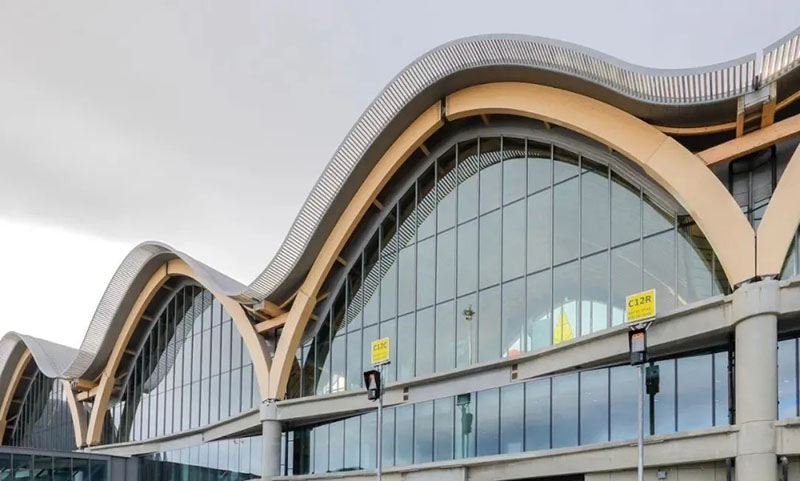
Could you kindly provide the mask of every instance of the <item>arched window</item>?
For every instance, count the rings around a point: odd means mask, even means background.
[[[161,290],[167,293],[153,311],[153,315],[143,317],[125,352],[129,359],[122,364],[117,374],[119,388],[114,393],[104,426],[103,443],[114,443],[148,439],[180,432],[219,421],[256,406],[259,395],[250,357],[228,313],[209,291],[184,279]]]
[[[644,289],[656,287],[660,312],[728,290],[727,282],[706,239],[687,213],[628,162],[611,155],[584,155],[560,145],[516,137],[483,137],[456,143],[421,168],[397,197],[397,202],[384,208],[380,225],[366,234],[363,248],[332,290],[332,296],[322,308],[318,332],[299,349],[295,381],[290,383],[289,396],[321,394],[362,387],[362,371],[369,367],[369,343],[381,337],[390,337],[392,362],[386,375],[391,383],[534,350],[624,323],[624,296]]]
[[[12,446],[63,451],[71,451],[76,449],[73,422],[63,384],[59,379],[49,378],[35,367],[35,362],[30,362],[28,369],[35,371],[27,378],[31,380],[25,388],[25,392],[21,403],[16,406],[14,411],[9,413],[9,419],[13,418],[13,422],[9,423],[11,431],[8,444]]]

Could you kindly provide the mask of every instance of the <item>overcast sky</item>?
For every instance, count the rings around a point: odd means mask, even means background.
[[[322,169],[361,112],[398,71],[425,51],[454,38],[483,33],[525,33],[575,42],[647,67],[683,68],[725,61],[759,50],[797,26],[800,4],[797,0],[725,1],[536,2],[472,1],[290,1],[158,2],[0,0],[0,334],[11,329],[78,347],[109,278],[128,251],[142,240],[164,241],[247,284],[267,265]]]

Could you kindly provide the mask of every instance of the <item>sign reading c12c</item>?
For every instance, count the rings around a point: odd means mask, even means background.
[[[626,297],[626,322],[631,323],[645,320],[656,317],[656,292],[654,288],[649,290],[633,294]]]
[[[390,341],[388,337],[376,340],[371,343],[371,363],[374,365],[381,364],[389,361],[389,351]]]

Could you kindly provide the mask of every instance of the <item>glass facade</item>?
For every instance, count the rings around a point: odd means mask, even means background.
[[[393,205],[385,206],[379,226],[364,237],[368,239],[347,273],[339,274],[328,302],[319,314],[323,320],[316,334],[303,343],[297,354],[297,382],[290,383],[289,398],[361,388],[363,371],[369,367],[369,343],[381,337],[390,337],[392,362],[386,374],[390,383],[530,351],[623,323],[625,295],[644,289],[658,288],[659,311],[729,291],[725,277],[706,239],[689,216],[668,211],[614,168],[599,161],[555,146],[521,138],[485,137],[458,143],[425,167]]]
[[[140,477],[141,481],[223,480],[240,481],[260,478],[262,473],[261,464],[262,453],[260,436],[215,441],[192,447],[158,453],[141,458]]]
[[[798,376],[800,371],[798,367],[800,360],[798,356],[798,338],[793,338],[784,340],[778,342],[778,419],[784,419],[800,416],[798,399],[800,399]]]
[[[61,456],[51,456],[44,453],[34,454],[23,452],[5,451],[0,451],[0,480],[30,480],[65,481],[109,481],[109,461],[96,456],[82,457],[68,454]]]
[[[104,427],[104,444],[147,439],[184,431],[219,421],[258,405],[259,395],[250,357],[229,315],[209,291],[194,285],[186,285],[175,292],[164,305],[144,336],[132,362],[121,391],[110,408]]]
[[[781,279],[787,279],[795,276],[800,275],[800,251],[800,231],[796,231],[787,254],[781,274]]]
[[[28,385],[26,393],[12,428],[9,445],[19,447],[71,451],[76,449],[74,429],[67,399],[62,382],[57,379],[52,379],[45,376],[37,369],[32,380]]]
[[[583,445],[636,438],[638,371],[631,366],[623,365],[536,379],[487,390],[384,409],[383,466],[398,466],[445,460]],[[645,426],[654,418],[653,435],[728,424],[728,351],[652,362],[660,368],[660,392],[654,396],[653,411],[646,413]],[[372,469],[376,467],[376,412],[283,433],[285,474],[289,475]]]

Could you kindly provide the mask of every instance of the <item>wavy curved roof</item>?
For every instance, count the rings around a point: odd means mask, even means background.
[[[246,286],[162,243],[150,242],[139,245],[128,254],[115,273],[101,299],[80,348],[75,350],[11,332],[0,340],[0,382],[9,370],[9,360],[23,344],[31,350],[40,369],[50,377],[92,378],[99,374],[113,338],[139,290],[156,269],[167,260],[179,257],[192,267],[207,287],[248,305],[269,298],[282,299],[289,295],[313,260],[315,249],[321,244],[352,193],[394,136],[431,104],[454,90],[489,81],[515,80],[532,81],[582,93],[615,105],[647,120],[666,123],[709,122],[735,111],[736,99],[768,83],[783,79],[800,65],[800,32],[800,27],[761,51],[724,63],[689,69],[670,70],[641,67],[575,44],[537,37],[520,35],[486,35],[460,39],[435,48],[409,64],[383,89],[358,120],[335,152],[299,212],[278,252],[258,277]],[[686,116],[686,107],[692,108],[692,116]]]

